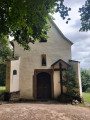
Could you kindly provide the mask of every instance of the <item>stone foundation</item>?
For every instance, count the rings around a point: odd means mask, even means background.
[[[80,103],[84,103],[83,97],[79,97],[71,96],[63,94],[64,95],[60,95],[58,99],[60,101],[58,102],[65,103],[70,103],[73,104],[71,103],[75,104]]]
[[[4,93],[3,93],[1,94],[0,95],[0,101],[4,101]]]
[[[10,92],[12,93],[6,92],[4,96],[5,101],[19,101],[20,99],[20,91],[15,91],[17,92]]]

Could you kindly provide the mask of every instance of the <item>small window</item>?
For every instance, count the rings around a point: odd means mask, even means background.
[[[42,39],[41,37],[40,42],[47,42],[47,39],[43,38]]]
[[[13,75],[17,75],[17,70],[13,70]]]
[[[46,55],[44,53],[42,56],[42,66],[46,66]]]
[[[41,36],[40,42],[47,42],[47,39],[42,37]],[[45,36],[47,36],[47,32],[45,30],[44,32]]]

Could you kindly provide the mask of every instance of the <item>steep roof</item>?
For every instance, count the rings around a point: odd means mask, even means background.
[[[56,26],[55,27],[61,36],[72,45],[73,43],[73,42],[69,40],[69,39],[64,36],[64,35],[58,27],[53,20],[48,20],[54,25],[52,26]]]

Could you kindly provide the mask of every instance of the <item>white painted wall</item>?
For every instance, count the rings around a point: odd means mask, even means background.
[[[10,75],[10,92],[14,92],[19,91],[19,71],[20,61],[20,57],[19,60],[11,60],[11,64],[10,67],[11,65],[11,69],[10,72],[11,70]],[[17,71],[17,75],[13,75],[13,70],[16,70]]]

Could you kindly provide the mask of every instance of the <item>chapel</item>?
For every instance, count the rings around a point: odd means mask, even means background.
[[[23,49],[20,45],[19,46],[15,40],[11,41],[11,45],[13,46],[14,52],[14,58],[10,60],[7,61],[6,78],[6,91],[8,94],[12,94],[10,97],[9,95],[9,99],[13,99],[13,92],[15,94],[19,94],[19,98],[22,99],[38,100],[55,99],[60,95],[65,93],[67,90],[67,89],[63,84],[63,79],[64,69],[70,66],[72,66],[77,76],[79,85],[79,89],[80,97],[82,97],[81,77],[80,74],[80,62],[72,60],[71,49],[71,47],[73,44],[70,40],[66,38],[60,30],[53,21],[50,21],[50,25],[51,27],[49,32],[47,32],[47,35],[50,37],[47,39],[41,39],[41,41],[40,42],[36,41],[35,44],[30,43],[30,51],[27,51]]]

